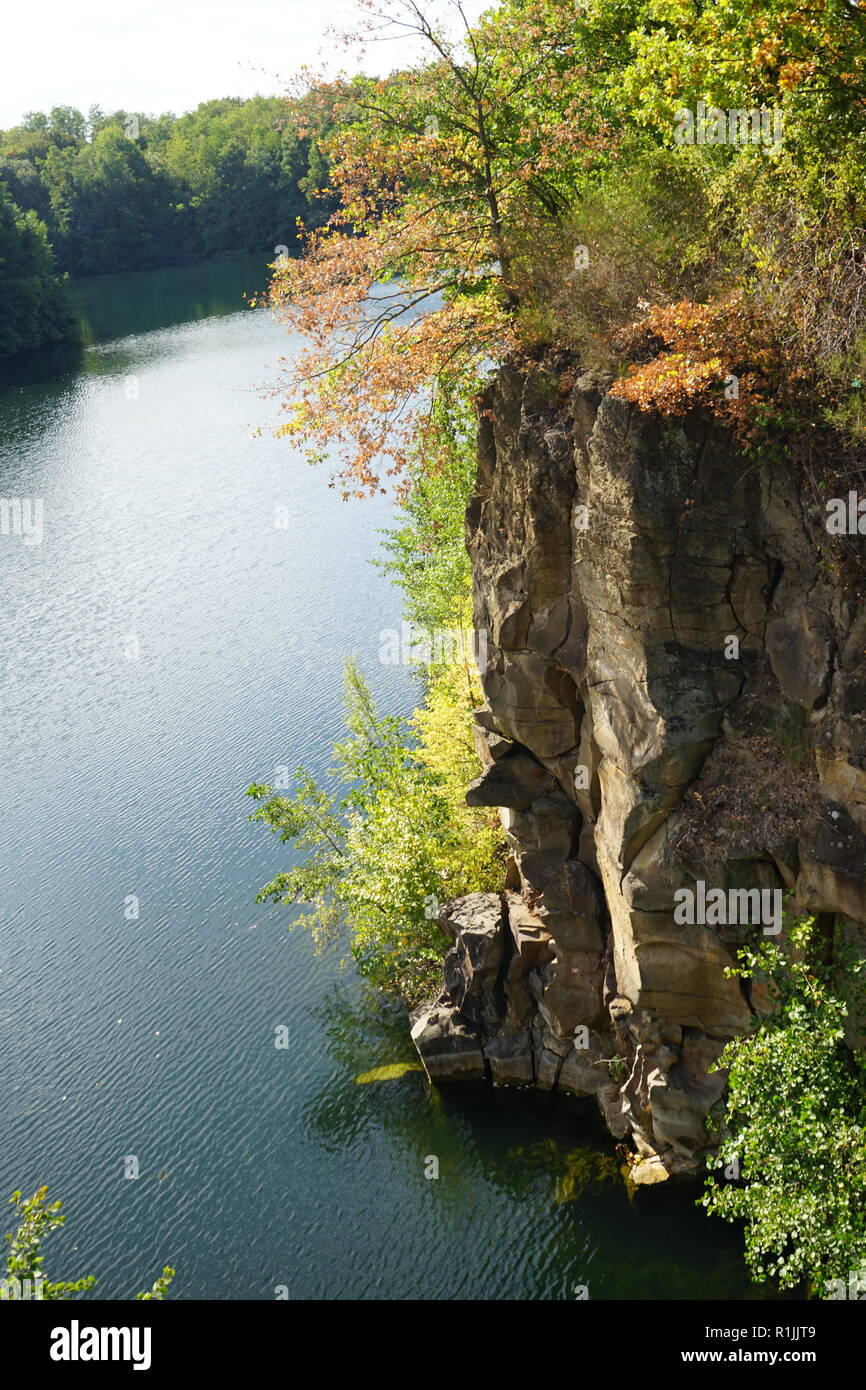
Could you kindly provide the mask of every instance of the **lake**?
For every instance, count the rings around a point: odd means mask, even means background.
[[[255,891],[289,862],[286,846],[249,821],[248,783],[273,780],[278,765],[326,771],[332,742],[341,735],[343,659],[356,652],[382,709],[408,712],[418,695],[408,671],[378,664],[380,630],[400,624],[400,593],[369,563],[393,514],[387,499],[343,503],[325,468],[312,469],[272,434],[279,406],[262,394],[296,346],[267,312],[242,306],[266,276],[262,259],[109,277],[73,286],[85,347],[51,352],[7,368],[0,398],[0,496],[43,500],[42,543],[0,535],[3,611],[0,729],[5,803],[0,832],[0,1058],[0,1196],[46,1183],[68,1218],[46,1247],[50,1279],[97,1275],[96,1297],[129,1298],[169,1263],[178,1271],[170,1296],[183,1299],[576,1299],[760,1297],[743,1272],[739,1231],[706,1219],[688,1186],[628,1194],[592,1111],[573,1098],[509,1091],[432,1092],[417,1069],[383,1082],[355,1080],[380,1065],[415,1061],[405,1015],[289,928],[290,908],[254,905]],[[276,1029],[288,1028],[288,1048],[275,1048]]]

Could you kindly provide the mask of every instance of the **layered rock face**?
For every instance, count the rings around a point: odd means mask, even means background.
[[[766,1002],[766,985],[727,976],[739,942],[780,928],[777,905],[817,914],[827,932],[838,919],[851,941],[866,943],[866,611],[848,555],[860,538],[830,544],[823,503],[786,464],[745,461],[726,432],[705,418],[662,419],[608,393],[611,379],[546,364],[526,373],[505,366],[482,400],[477,489],[467,512],[467,542],[473,562],[476,628],[486,630],[485,708],[477,712],[476,741],[486,770],[467,792],[468,803],[500,808],[511,855],[502,894],[477,894],[447,905],[440,920],[454,938],[441,997],[415,1014],[412,1034],[432,1081],[486,1078],[496,1084],[532,1084],[596,1098],[614,1136],[631,1140],[640,1158],[633,1175],[645,1183],[696,1170],[709,1143],[705,1117],[724,1092],[724,1075],[711,1069],[729,1038],[748,1029]],[[682,890],[691,889],[697,908],[690,914]]]

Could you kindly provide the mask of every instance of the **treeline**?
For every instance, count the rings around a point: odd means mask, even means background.
[[[233,252],[263,251],[295,241],[298,217],[315,226],[326,218],[328,205],[315,199],[316,190],[327,181],[327,168],[317,136],[305,130],[300,102],[291,109],[281,98],[215,99],[180,117],[168,114],[155,117],[122,111],[107,114],[93,106],[87,115],[67,106],[27,115],[19,126],[0,133],[0,176],[18,209],[34,213],[45,226],[60,269],[72,278],[195,261]]]
[[[273,252],[276,246],[296,244],[299,218],[310,228],[323,225],[335,201],[316,196],[329,179],[321,142],[329,133],[330,114],[319,99],[308,114],[303,97],[291,103],[277,97],[215,99],[180,117],[118,111],[108,114],[93,106],[86,116],[69,105],[27,115],[19,126],[0,132],[0,357],[70,337],[75,325],[61,279],[196,262],[232,253]]]
[[[22,212],[11,200],[0,183],[0,358],[23,350],[64,340],[72,335],[74,324],[72,315],[56,273],[55,265],[44,224],[33,211]]]

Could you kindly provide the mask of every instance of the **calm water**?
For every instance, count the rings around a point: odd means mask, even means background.
[[[268,433],[278,408],[258,392],[293,345],[266,313],[244,311],[240,294],[259,288],[265,268],[251,261],[113,277],[76,286],[87,347],[18,365],[0,396],[0,496],[45,499],[42,544],[0,537],[3,629],[0,712],[5,803],[0,832],[0,1059],[0,1193],[47,1183],[69,1218],[47,1247],[50,1278],[96,1273],[102,1297],[129,1297],[171,1262],[176,1298],[271,1299],[282,1284],[293,1298],[572,1298],[580,1284],[595,1298],[755,1297],[739,1266],[739,1233],[705,1220],[689,1190],[643,1192],[631,1203],[616,1173],[606,1181],[600,1166],[610,1148],[578,1101],[517,1093],[430,1094],[417,1071],[395,1080],[358,1085],[359,1073],[413,1056],[405,1019],[287,928],[286,908],[254,906],[255,890],[287,862],[286,849],[248,820],[244,787],[286,763],[322,771],[341,728],[340,686],[343,657],[357,651],[383,707],[409,710],[414,693],[407,673],[377,664],[379,629],[399,622],[399,593],[368,563],[390,514],[385,501],[342,504],[323,470],[311,469]],[[426,1156],[439,1157],[440,1179],[424,1179]],[[289,1027],[290,1049],[274,1048],[276,1026]],[[125,1157],[138,1158],[139,1180],[124,1178]],[[289,529],[274,526],[277,507],[289,508]]]

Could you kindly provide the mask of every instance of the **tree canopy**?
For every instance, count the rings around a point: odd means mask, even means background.
[[[312,226],[326,215],[329,204],[314,195],[327,176],[317,136],[306,130],[304,100],[258,97],[214,99],[179,117],[120,111],[107,114],[93,107],[87,116],[68,106],[28,115],[18,127],[0,133],[0,173],[20,209],[35,212],[45,223],[61,269],[76,277],[189,262],[234,252],[273,251],[275,246],[296,244],[299,217]],[[328,128],[323,116],[318,129]]]
[[[337,206],[327,223],[308,233],[305,258],[277,268],[269,301],[309,342],[309,351],[280,389],[287,412],[281,432],[305,444],[312,458],[339,451],[346,491],[372,491],[405,469],[413,439],[424,436],[435,384],[443,372],[473,380],[487,362],[556,344],[628,371],[615,389],[649,408],[717,403],[730,376],[741,381],[743,440],[752,443],[754,423],[790,422],[790,372],[841,425],[851,424],[850,389],[866,356],[862,325],[866,232],[864,228],[864,9],[852,0],[724,0],[710,6],[673,0],[505,0],[470,26],[458,2],[368,1],[372,39],[412,32],[427,56],[392,76],[319,87],[308,100],[325,102],[334,119],[324,142]]]
[[[22,212],[12,201],[4,184],[0,182],[0,319],[0,358],[70,337],[73,330],[72,316],[59,281],[45,226],[34,211]]]

